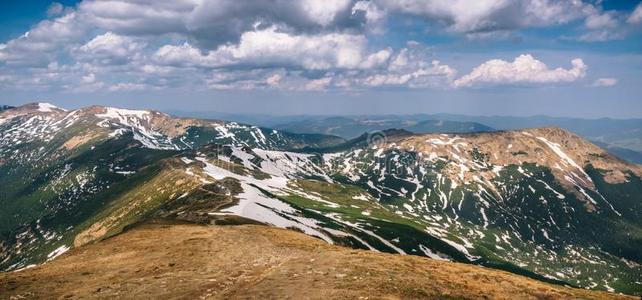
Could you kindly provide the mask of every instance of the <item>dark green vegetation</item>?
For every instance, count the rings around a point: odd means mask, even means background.
[[[346,141],[339,137],[329,135],[315,134],[297,134],[252,126],[231,123],[227,125],[223,134],[220,127],[192,127],[188,128],[185,134],[172,140],[175,145],[189,146],[191,148],[198,148],[214,142],[224,145],[233,144],[242,144],[251,147],[259,147],[264,149],[285,150],[294,150],[309,147],[328,147],[342,144]]]
[[[156,210],[180,207],[188,200],[190,209],[194,211],[197,194],[181,199],[176,199],[199,184],[184,173],[183,164],[175,155],[211,143],[236,144],[273,149],[294,149],[304,147],[322,147],[344,142],[341,138],[318,135],[299,135],[232,123],[192,124],[169,144],[162,133],[153,129],[154,113],[148,113],[141,118],[138,111],[115,110],[109,115],[111,109],[92,108],[71,112],[66,112],[55,108],[42,111],[38,103],[19,108],[16,112],[6,111],[0,117],[0,217],[0,270],[14,270],[50,259],[64,252],[75,244],[80,244],[117,233],[128,225],[153,215]],[[210,193],[200,196],[210,202],[214,198],[216,185],[205,185],[200,190]],[[217,208],[208,203],[209,210]]]
[[[384,136],[363,135],[345,143],[341,138],[323,135],[302,135],[234,123],[173,119],[158,113],[99,108],[72,112],[34,107],[12,109],[0,115],[0,248],[0,270],[15,270],[51,259],[70,248],[114,236],[136,224],[158,218],[205,224],[229,224],[262,223],[297,230],[324,240],[350,247],[485,265],[542,280],[576,286],[636,294],[642,289],[640,278],[642,254],[642,190],[641,169],[614,158],[593,145],[562,130],[552,128],[519,132],[500,132],[457,135],[418,135],[402,130],[383,131]]]

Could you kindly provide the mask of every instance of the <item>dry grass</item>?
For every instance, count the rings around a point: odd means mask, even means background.
[[[385,254],[333,246],[297,232],[255,225],[231,226],[206,226],[155,223],[143,225],[119,235],[98,243],[78,248],[45,265],[19,272],[0,274],[0,298],[5,299],[24,297],[28,299],[47,298],[168,298],[195,299],[199,298],[312,299],[486,299],[614,299],[623,297],[613,294],[575,289],[552,285],[504,272],[470,265],[437,261],[420,257]]]

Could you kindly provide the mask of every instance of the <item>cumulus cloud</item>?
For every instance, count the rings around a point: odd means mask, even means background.
[[[623,21],[621,15],[614,11],[602,11],[594,7],[590,7],[586,9],[587,16],[584,21],[584,27],[587,31],[572,39],[584,42],[602,42],[621,39],[625,38],[626,32],[622,25]]]
[[[594,81],[593,86],[598,87],[610,87],[616,85],[618,81],[616,78],[599,78]]]
[[[453,82],[453,87],[468,87],[476,85],[500,85],[523,84],[528,85],[550,83],[573,82],[585,76],[587,67],[581,59],[578,58],[571,60],[572,68],[568,69],[561,68],[551,69],[544,63],[536,59],[531,54],[522,54],[510,62],[498,59],[489,60],[473,69],[470,73],[463,76]]]
[[[38,23],[21,37],[0,43],[0,72],[11,75],[12,88],[58,88],[80,90],[75,85],[82,84],[81,90],[100,89],[118,91],[155,87],[165,87],[239,89],[266,88],[316,90],[339,89],[347,90],[392,87],[417,88],[437,88],[483,84],[493,84],[490,73],[497,68],[490,60],[456,81],[457,71],[434,55],[430,49],[415,43],[387,45],[386,31],[392,30],[391,21],[421,19],[425,23],[445,28],[450,34],[479,39],[491,37],[514,37],[514,30],[526,27],[564,24],[574,21],[588,32],[578,39],[589,41],[613,39],[624,17],[578,0],[483,0],[479,1],[359,0],[265,0],[188,0],[166,1],[144,0],[84,0],[72,9],[55,3],[48,9],[49,18]],[[549,83],[573,81],[582,76],[586,68],[580,60],[569,69],[549,69],[542,63],[529,56],[505,63],[505,68],[517,68],[516,63],[529,63],[537,69],[529,71],[531,79],[523,78],[511,83]]]
[[[222,46],[215,50],[204,53],[187,43],[178,46],[172,45],[163,46],[154,55],[155,60],[162,64],[219,67],[241,64],[250,64],[258,67],[281,66],[290,66],[313,70],[323,70],[333,68],[351,69],[356,68],[371,68],[386,62],[390,54],[390,50],[382,50],[368,55],[365,50],[366,40],[365,36],[333,33],[317,35],[293,35],[277,31],[275,26],[264,30],[247,32],[242,35],[238,45],[228,45]]]
[[[642,23],[642,3],[639,3],[634,10],[630,15],[627,20],[628,23],[633,24],[638,24]]]
[[[300,69],[294,69],[290,66],[280,68],[278,73],[264,70],[242,71],[227,71],[228,68],[215,70],[212,77],[207,80],[211,87],[220,89],[275,88],[290,90],[327,90],[331,89],[352,90],[359,90],[368,88],[391,87],[424,88],[438,88],[449,85],[456,73],[454,69],[435,60],[431,60],[425,49],[412,44],[410,48],[404,48],[397,52],[393,53],[388,50],[384,54],[380,51],[366,56],[362,59],[350,64],[351,68],[340,68],[336,66],[328,68],[316,69],[316,64],[307,70],[303,64]],[[256,80],[250,78],[264,78]]]
[[[0,48],[0,60],[9,65],[20,67],[43,67],[56,60],[61,51],[69,50],[75,43],[85,35],[86,31],[77,21],[77,15],[74,11],[66,15],[50,20],[44,20],[18,38],[9,41]]]
[[[343,31],[363,28],[366,20],[363,15],[353,13],[354,0],[328,0],[324,1],[314,0],[290,1],[277,0],[267,1],[237,0],[185,0],[166,2],[143,0],[90,0],[80,3],[79,10],[85,14],[85,20],[107,30],[126,35],[155,35],[176,33],[185,35],[201,48],[212,49],[230,42],[235,43],[244,32],[252,30],[259,26],[282,26],[301,33],[312,33],[325,30]]]
[[[89,60],[94,60],[102,64],[123,64],[133,59],[140,54],[144,45],[136,42],[131,38],[117,35],[111,32],[109,32],[97,36],[79,48],[82,55]]]

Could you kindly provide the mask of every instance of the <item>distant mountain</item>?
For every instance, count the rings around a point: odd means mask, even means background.
[[[417,134],[401,129],[365,134],[349,141],[329,135],[304,135],[232,122],[177,118],[158,112],[93,106],[71,111],[40,102],[0,112],[0,270],[17,270],[52,260],[68,250],[118,235],[137,224],[160,219],[172,224],[189,223],[222,225],[263,224],[299,231],[329,243],[382,252],[413,255],[490,267],[553,283],[634,294],[642,290],[639,275],[642,270],[642,166],[627,163],[577,135],[556,127],[508,131]]]
[[[200,113],[205,116],[210,115],[220,116],[224,119],[243,120],[248,123],[271,127],[303,133],[328,133],[337,135],[347,139],[354,138],[367,131],[395,128],[404,129],[419,133],[442,132],[462,132],[500,130],[511,130],[551,126],[557,126],[573,132],[587,139],[597,142],[611,153],[623,159],[640,164],[639,155],[642,151],[642,119],[586,119],[539,116],[523,117],[501,116],[476,116],[445,114],[431,114],[364,116],[324,116],[306,115],[282,116],[206,113]],[[443,126],[435,126],[441,121],[445,122]],[[428,122],[425,126],[418,125],[423,122]],[[179,115],[191,115],[188,113],[179,113]]]
[[[609,118],[593,119],[567,118],[542,116],[520,117],[498,116],[473,116],[442,114],[434,115],[423,115],[424,118],[434,118],[446,120],[458,121],[479,122],[497,129],[505,130],[509,130],[550,126],[557,126],[573,132],[587,139],[606,143],[610,145],[642,152],[642,119],[613,119]]]
[[[273,128],[277,125],[282,124],[301,121],[320,120],[331,116],[315,115],[284,115],[254,114],[232,113],[226,113],[207,111],[193,111],[171,110],[166,110],[165,112],[171,115],[182,117],[204,119],[211,119],[250,124],[260,126]]]
[[[14,108],[13,106],[4,105],[0,105],[0,112]]]
[[[624,160],[642,165],[642,152],[640,152],[615,146],[606,143],[595,141],[591,141],[596,145],[604,149],[610,153]]]
[[[384,130],[389,129],[402,129],[417,133],[432,133],[436,132],[449,133],[480,132],[492,131],[493,129],[485,125],[473,122],[466,122],[435,120],[425,120],[409,118],[400,120],[395,118],[389,119],[385,117],[332,117],[328,118],[297,121],[273,126],[281,130],[297,133],[317,133],[331,135],[336,135],[348,139],[354,138],[364,133]]]

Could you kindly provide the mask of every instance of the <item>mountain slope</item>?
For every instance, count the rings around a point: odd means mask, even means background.
[[[176,119],[157,112],[98,107],[92,107],[69,111],[44,103],[35,103],[5,111],[0,115],[0,207],[0,269],[12,270],[55,257],[73,245],[76,236],[99,221],[106,222],[104,216],[113,211],[127,211],[118,217],[116,228],[122,228],[166,202],[201,184],[186,174],[173,156],[181,151],[212,142],[287,149],[300,147],[325,146],[341,142],[340,138],[316,135],[299,135],[234,123],[188,119]],[[143,203],[137,200],[141,194],[151,198]],[[141,215],[133,214],[132,205],[137,207]]]
[[[525,128],[552,126],[557,126],[573,132],[589,140],[607,144],[611,146],[604,149],[610,150],[610,147],[617,147],[612,153],[613,155],[626,154],[616,150],[619,148],[638,152],[642,152],[642,119],[613,119],[609,118],[591,119],[570,118],[541,116],[521,117],[503,116],[473,116],[442,114],[434,115],[421,115],[425,118],[437,118],[445,120],[457,121],[478,122],[482,123],[497,129],[506,130],[513,130]],[[627,160],[630,156],[619,156]]]
[[[209,157],[188,154],[185,159],[190,171],[203,180],[236,179],[244,192],[237,195],[239,203],[212,216],[237,215],[286,228],[295,228],[328,241],[359,248],[404,254],[426,255],[433,258],[475,263],[503,269],[544,280],[563,281],[581,286],[634,293],[640,292],[641,200],[642,191],[641,168],[614,158],[598,147],[558,127],[521,131],[455,135],[411,135],[401,132],[375,144],[356,143],[340,152],[317,154],[276,153],[255,149],[232,149]]]
[[[438,299],[451,298],[480,299],[536,298],[557,299],[573,298],[592,299],[625,299],[626,297],[608,293],[582,290],[546,284],[509,273],[473,266],[407,256],[391,255],[336,247],[296,232],[260,226],[215,226],[173,225],[160,223],[139,226],[111,239],[73,250],[56,260],[41,266],[19,272],[0,274],[0,288],[3,298],[117,298],[123,295],[135,298],[207,298],[219,299],[242,298],[265,298],[354,299],[365,297],[376,299],[401,298],[409,299],[424,298]]]
[[[337,145],[333,137],[309,140],[302,136],[231,123],[174,118],[158,113],[95,107],[69,112],[39,104],[12,110],[0,115],[4,135],[0,147],[0,180],[3,209],[0,269],[13,270],[50,260],[69,249],[117,235],[132,225],[153,218],[207,224],[261,223],[300,231],[330,243],[375,251],[413,255],[488,266],[551,282],[636,294],[642,290],[639,279],[642,243],[642,168],[611,156],[602,149],[573,134],[555,127],[517,131],[460,134],[414,134],[401,130],[386,131]]]

